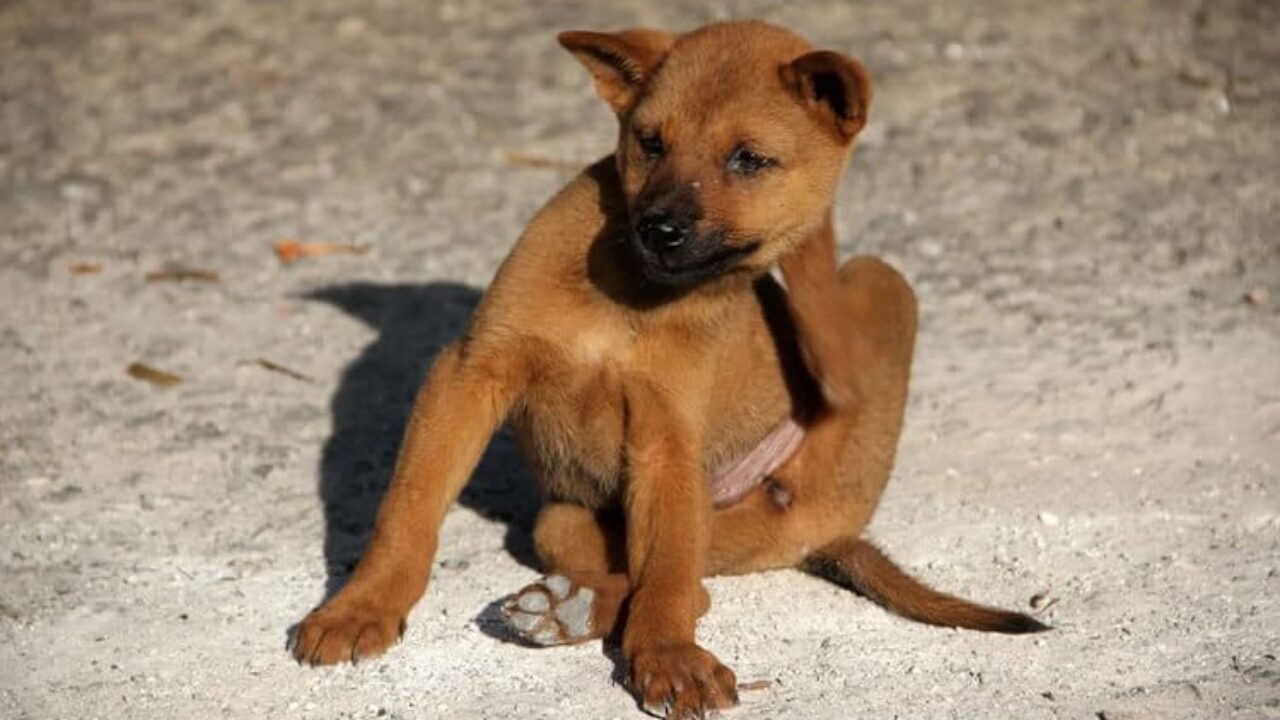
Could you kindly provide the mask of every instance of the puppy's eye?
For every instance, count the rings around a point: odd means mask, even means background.
[[[749,177],[770,166],[776,164],[774,160],[759,154],[740,144],[731,152],[726,161],[726,168],[733,173],[745,177]]]
[[[648,159],[653,160],[660,158],[665,154],[666,148],[660,135],[655,132],[638,131],[636,134],[636,140],[639,147],[644,156]]]

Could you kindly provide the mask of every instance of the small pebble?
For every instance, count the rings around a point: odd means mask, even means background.
[[[1045,511],[1047,512],[1041,512],[1038,517],[1043,524],[1047,526],[1056,526],[1060,523],[1060,519],[1055,514]]]

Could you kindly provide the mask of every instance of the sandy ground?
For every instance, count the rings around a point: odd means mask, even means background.
[[[286,632],[350,566],[390,467],[407,402],[433,352],[462,328],[480,290],[530,214],[572,171],[510,162],[509,151],[581,164],[607,152],[615,129],[583,70],[554,44],[555,30],[648,24],[684,28],[722,17],[764,16],[865,60],[879,84],[871,122],[840,198],[842,249],[887,256],[916,284],[924,310],[912,399],[897,472],[871,533],[905,565],[942,588],[1012,607],[1047,592],[1052,634],[1019,639],[920,627],[795,571],[710,581],[714,602],[699,637],[746,681],[768,680],[732,717],[1017,718],[1278,718],[1280,711],[1280,5],[1263,0],[745,2],[566,4],[302,0],[0,0],[0,718],[638,717],[600,644],[537,652],[505,641],[492,604],[534,578],[526,534],[536,498],[507,441],[499,438],[446,527],[434,581],[402,644],[383,659],[352,668],[299,669],[284,651]],[[283,237],[371,244],[371,253],[280,266],[271,246]],[[154,283],[144,275],[170,265],[216,270],[221,282]],[[182,384],[160,389],[124,374],[136,360],[182,375]],[[305,373],[308,383],[245,362],[262,358]]]

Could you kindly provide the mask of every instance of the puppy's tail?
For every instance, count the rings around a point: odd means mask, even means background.
[[[800,569],[863,595],[891,611],[908,619],[934,625],[1013,634],[1040,632],[1051,628],[1024,614],[987,607],[932,589],[904,572],[870,542],[857,538],[845,538],[836,541],[813,553],[802,561]]]

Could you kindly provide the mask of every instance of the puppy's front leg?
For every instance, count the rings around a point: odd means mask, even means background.
[[[655,382],[636,382],[627,387],[627,441],[628,483],[626,499],[628,570],[633,587],[622,646],[631,668],[631,682],[646,710],[672,717],[701,716],[706,711],[736,705],[736,680],[732,672],[694,642],[697,618],[706,611],[709,600],[700,580],[705,573],[710,537],[711,503],[709,485],[703,474],[700,457],[703,404],[691,399],[705,383],[692,382],[675,389]]]
[[[805,243],[778,262],[786,285],[789,306],[795,326],[802,357],[809,372],[819,384],[825,401],[832,407],[838,409],[850,406],[857,401],[857,367],[849,335],[854,330],[832,320],[849,315],[844,310],[831,215],[828,211],[826,218]]]
[[[390,487],[380,507],[373,536],[348,585],[300,624],[293,651],[297,660],[320,664],[354,661],[379,654],[400,637],[407,614],[425,590],[438,542],[438,530],[447,511],[474,469],[484,448],[523,386],[510,353],[480,352],[461,343],[449,347],[439,356],[415,402]]]

